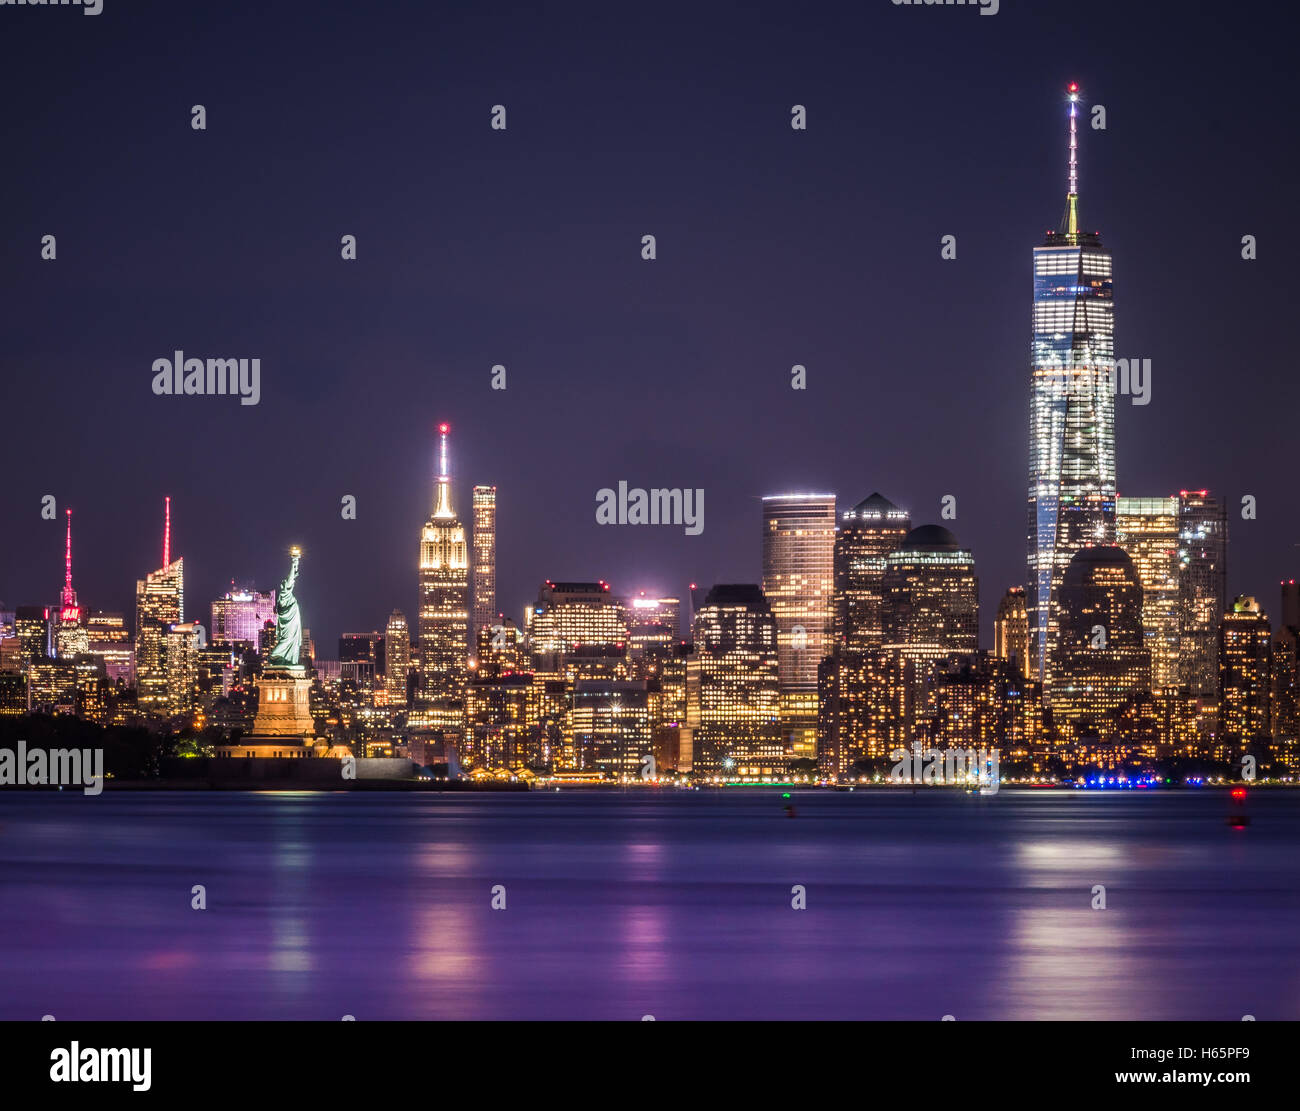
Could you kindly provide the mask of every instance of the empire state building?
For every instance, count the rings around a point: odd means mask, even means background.
[[[448,452],[449,424],[439,424],[439,461],[433,513],[422,528],[419,552],[419,601],[417,626],[419,654],[418,682],[414,709],[408,722],[412,728],[431,731],[443,740],[459,740],[464,730],[464,704],[468,664],[469,554],[466,529],[453,510]]]

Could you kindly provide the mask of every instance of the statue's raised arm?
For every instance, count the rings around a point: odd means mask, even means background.
[[[280,584],[276,598],[276,643],[269,655],[268,664],[272,666],[286,666],[295,667],[299,665],[301,649],[302,629],[298,604],[294,592],[300,556],[300,551],[296,547],[291,550],[291,568],[289,574]]]

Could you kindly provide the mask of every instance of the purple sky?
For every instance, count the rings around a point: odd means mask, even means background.
[[[381,627],[394,606],[414,617],[418,531],[431,506],[435,424],[450,421],[458,507],[467,520],[472,483],[497,484],[499,606],[517,620],[542,579],[608,579],[618,592],[759,579],[760,496],[803,489],[832,490],[848,505],[878,489],[926,524],[956,494],[956,535],[976,552],[986,642],[1001,591],[1024,580],[1031,251],[1065,207],[1063,84],[1071,78],[1108,111],[1108,130],[1081,134],[1081,218],[1115,253],[1118,356],[1153,360],[1152,403],[1117,409],[1119,492],[1153,496],[1204,485],[1230,499],[1229,590],[1255,593],[1276,620],[1278,579],[1296,574],[1294,278],[1283,263],[1296,238],[1292,40],[1267,6],[1179,5],[1148,13],[1124,2],[1002,4],[1001,12],[857,4],[551,5],[522,12],[485,4],[183,4],[108,0],[97,18],[68,7],[0,10],[6,172],[0,178],[0,281],[5,310],[0,352],[0,597],[7,605],[54,602],[62,581],[62,523],[40,520],[43,493],[74,510],[76,585],[85,606],[132,611],[134,581],[160,562],[162,496],[173,496],[173,550],[187,559],[187,615],[207,622],[209,601],[233,578],[272,588],[290,543],[305,547],[299,600],[324,658],[340,632]],[[261,358],[261,402],[152,396],[151,363],[178,348],[197,356]],[[705,530],[597,526],[595,492],[618,484],[705,489]],[[1258,520],[1242,521],[1236,507],[1246,492],[1258,498]],[[1258,235],[1259,260],[1240,260],[1241,235]],[[807,106],[808,130],[789,128],[791,104]],[[957,261],[939,259],[943,234],[958,236]],[[358,261],[338,257],[345,233],[358,236]],[[58,261],[39,258],[43,234],[57,235]],[[808,367],[808,390],[789,389],[794,363]],[[640,259],[641,235],[657,236],[658,260]],[[508,130],[488,127],[493,104],[507,106]],[[207,131],[190,129],[192,104],[207,107]],[[358,520],[340,519],[342,495],[358,498]],[[507,366],[507,390],[489,388],[495,363]]]

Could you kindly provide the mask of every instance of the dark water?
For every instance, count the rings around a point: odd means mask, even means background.
[[[795,792],[796,818],[785,818],[780,791],[571,792],[519,794],[120,793],[0,794],[0,1019],[316,1018],[401,1019],[815,1019],[1183,1019],[1300,1019],[1300,793],[1252,792],[1249,828],[1231,829],[1223,793],[1110,794],[1003,791],[992,798],[942,792]],[[194,884],[206,886],[207,910],[190,909]],[[491,910],[491,887],[506,887],[507,910]],[[1091,909],[1093,885],[1105,884],[1108,909]],[[806,887],[807,910],[790,907],[795,883]]]

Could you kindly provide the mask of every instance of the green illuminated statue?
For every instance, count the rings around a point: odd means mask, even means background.
[[[298,604],[294,592],[301,550],[294,546],[291,550],[292,563],[289,575],[281,582],[277,591],[275,607],[276,615],[276,642],[269,656],[269,664],[273,666],[287,666],[296,667],[299,663],[302,639],[302,627]]]

